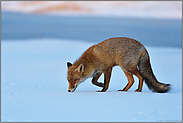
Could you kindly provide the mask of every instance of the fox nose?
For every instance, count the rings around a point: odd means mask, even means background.
[[[69,89],[68,92],[71,92]]]

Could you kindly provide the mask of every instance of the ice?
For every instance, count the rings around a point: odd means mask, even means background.
[[[109,89],[103,93],[95,92],[102,88],[92,85],[90,78],[80,85],[78,87],[75,92],[71,93],[67,92],[68,88],[68,83],[66,78],[67,74],[67,68],[66,64],[68,61],[73,62],[81,56],[83,52],[93,44],[90,42],[77,40],[77,41],[61,39],[26,39],[24,40],[2,40],[1,43],[1,121],[4,122],[74,122],[72,121],[81,122],[158,122],[182,122],[182,49],[178,48],[153,47],[149,46],[146,47],[150,55],[152,67],[155,75],[160,82],[171,84],[173,88],[167,93],[154,93],[148,89],[145,83],[144,84],[142,92],[134,92],[138,85],[138,80],[135,76],[135,82],[128,92],[118,92],[117,90],[123,88],[127,83],[127,79],[120,67],[114,67],[111,78]],[[99,80],[103,82],[103,74]]]

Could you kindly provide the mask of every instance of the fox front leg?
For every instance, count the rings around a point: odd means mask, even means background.
[[[109,68],[105,71],[103,72],[104,74],[104,86],[102,90],[97,92],[104,92],[108,89],[111,76],[112,68],[111,67]]]
[[[104,87],[104,84],[97,81],[101,75],[102,73],[99,74],[93,77],[92,82],[93,84],[100,87]]]

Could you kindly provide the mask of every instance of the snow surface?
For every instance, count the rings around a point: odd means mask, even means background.
[[[123,88],[127,83],[127,79],[122,71],[119,67],[114,67],[108,91],[106,92],[95,92],[102,88],[92,85],[91,78],[86,80],[85,82],[78,86],[77,90],[72,93],[67,92],[68,88],[68,83],[66,78],[67,72],[66,62],[69,61],[74,62],[87,48],[93,44],[88,42],[56,39],[34,39],[28,40],[5,40],[1,41],[1,121],[4,122],[48,122],[77,121],[79,122],[86,121],[123,122],[133,122],[137,121],[140,122],[144,121],[153,122],[182,122],[182,49],[177,48],[147,47],[151,58],[151,62],[153,70],[157,79],[164,83],[168,83],[172,85],[172,90],[167,93],[154,93],[149,90],[145,84],[144,84],[142,92],[134,92],[138,85],[138,80],[135,76],[135,82],[131,89],[127,92],[118,92],[117,90]],[[103,81],[103,76],[98,80]]]

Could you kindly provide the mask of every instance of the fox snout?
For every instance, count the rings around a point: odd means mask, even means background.
[[[68,89],[68,92],[74,92],[76,90],[77,86],[78,85],[74,86],[73,87]]]
[[[74,92],[76,90],[77,86],[77,85],[76,81],[72,81],[74,82],[69,82],[69,85],[68,92]]]

